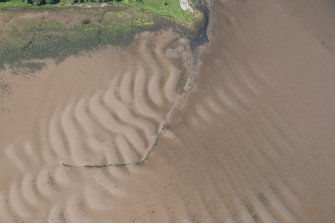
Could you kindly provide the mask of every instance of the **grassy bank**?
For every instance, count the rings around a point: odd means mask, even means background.
[[[189,11],[183,11],[180,7],[179,0],[0,0],[0,9],[32,9],[36,10],[51,9],[62,8],[72,6],[81,6],[98,7],[102,5],[113,6],[118,7],[122,6],[131,8],[137,11],[150,13],[154,15],[162,16],[171,20],[181,25],[185,26],[190,27],[194,24],[194,20],[199,16],[199,12],[193,13]]]
[[[131,0],[119,3],[110,3],[103,5],[100,3],[86,3],[70,5],[69,0],[62,0],[56,4],[37,5],[15,0],[0,3],[1,10],[0,17],[0,53],[0,68],[4,68],[6,64],[12,67],[25,67],[31,69],[39,69],[41,65],[30,60],[35,59],[48,59],[53,58],[60,59],[70,55],[74,55],[86,50],[95,49],[108,44],[123,45],[130,43],[138,32],[155,30],[170,25],[176,26],[189,33],[195,32],[197,23],[201,21],[201,13],[184,12],[180,9],[178,0],[167,0],[163,1],[153,0],[149,3],[138,2]]]
[[[85,50],[95,49],[102,45],[109,44],[125,45],[130,42],[138,30],[151,30],[158,26],[159,20],[153,16],[138,12],[126,10],[115,10],[111,11],[99,9],[100,10],[84,9],[65,9],[67,10],[47,11],[40,12],[32,11],[25,11],[25,13],[14,11],[1,12],[0,18],[3,22],[5,27],[0,34],[0,66],[7,64],[11,66],[33,65],[30,63],[26,64],[22,61],[36,59],[63,58],[70,55],[77,54]]]

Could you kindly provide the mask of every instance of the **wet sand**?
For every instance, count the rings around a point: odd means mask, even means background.
[[[335,104],[332,99],[335,68],[334,43],[330,3],[326,1],[255,0],[251,1],[228,0],[213,3],[209,35],[210,43],[203,47],[198,74],[192,72],[190,56],[186,41],[170,31],[158,34],[145,34],[133,45],[124,49],[112,47],[86,55],[69,58],[58,64],[51,63],[36,74],[11,76],[2,72],[12,87],[12,94],[2,99],[6,109],[0,113],[0,138],[2,155],[0,165],[0,222],[180,222],[184,223],[203,222],[293,222],[331,222],[335,221],[334,206],[335,181],[334,122]],[[106,168],[84,168],[89,164],[131,164],[122,168],[113,165]],[[171,110],[185,90],[190,89],[172,115]],[[197,74],[192,88],[183,88],[190,76]],[[149,151],[150,155],[144,164],[136,165]],[[315,9],[315,18],[310,12]]]

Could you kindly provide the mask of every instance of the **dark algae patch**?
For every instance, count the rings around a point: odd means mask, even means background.
[[[199,46],[209,42],[208,34],[207,34],[209,22],[210,14],[209,8],[207,4],[203,3],[199,3],[197,7],[199,8],[197,9],[203,13],[202,17],[203,16],[202,20],[199,21],[197,25],[197,29],[195,29],[193,33],[193,37],[191,39],[191,48],[194,49]]]

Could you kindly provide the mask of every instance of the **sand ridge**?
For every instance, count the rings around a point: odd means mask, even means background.
[[[69,95],[56,104],[52,103],[51,116],[39,117],[38,132],[39,137],[34,136],[33,140],[27,139],[24,143],[16,142],[10,145],[3,145],[4,155],[1,166],[5,169],[10,169],[16,174],[3,176],[1,195],[1,217],[5,222],[30,221],[59,221],[90,222],[82,215],[82,211],[78,205],[82,199],[86,200],[84,206],[104,211],[110,210],[112,206],[101,204],[102,194],[111,192],[116,200],[120,189],[120,199],[129,193],[120,188],[116,190],[107,185],[118,179],[109,179],[108,173],[110,170],[97,172],[98,175],[88,176],[80,169],[72,169],[72,167],[103,165],[123,167],[127,164],[135,164],[140,161],[147,158],[149,150],[157,140],[158,134],[162,129],[170,108],[182,89],[178,87],[182,72],[187,68],[180,69],[171,62],[179,59],[168,59],[165,53],[168,46],[172,43],[178,47],[185,47],[187,43],[169,31],[161,34],[139,37],[139,45],[131,48],[127,57],[127,62],[122,66],[114,67],[118,70],[110,70],[110,66],[98,68],[97,72],[107,72],[104,79],[109,81],[97,90],[80,90],[77,95]],[[84,186],[82,192],[73,194],[68,200],[67,195],[78,188],[80,181],[86,177],[90,178],[88,187]],[[120,171],[121,181],[128,178],[129,169]],[[66,72],[76,72],[84,68],[69,66],[69,70],[61,69]],[[62,62],[55,67],[57,73],[64,64]],[[148,48],[149,43],[154,45],[154,50]],[[105,192],[97,191],[97,186]],[[166,134],[173,137],[173,132]],[[116,65],[120,61],[116,59]],[[48,72],[47,69],[40,72]],[[95,58],[94,54],[89,57]]]

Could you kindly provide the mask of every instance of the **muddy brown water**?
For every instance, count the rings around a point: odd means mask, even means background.
[[[0,165],[0,222],[174,222],[178,223],[211,222],[220,223],[283,222],[334,222],[335,189],[334,142],[335,125],[334,80],[335,66],[332,4],[328,1],[241,0],[212,1],[209,28],[209,43],[203,46],[199,60],[193,62],[187,41],[171,31],[142,35],[137,42],[126,48],[109,47],[96,53],[69,58],[58,64],[49,61],[46,68],[30,76],[13,76],[3,71],[2,75],[12,88],[11,95],[2,98],[6,109],[0,115],[1,160]],[[80,166],[87,164],[132,163],[142,159],[154,141],[155,145],[145,165],[132,165],[122,168],[98,168],[64,167],[62,163]],[[164,124],[165,130],[156,142],[155,137]],[[171,109],[177,100],[181,103],[171,115]],[[199,70],[194,74],[194,66],[197,62]],[[196,75],[195,83],[190,75]]]

